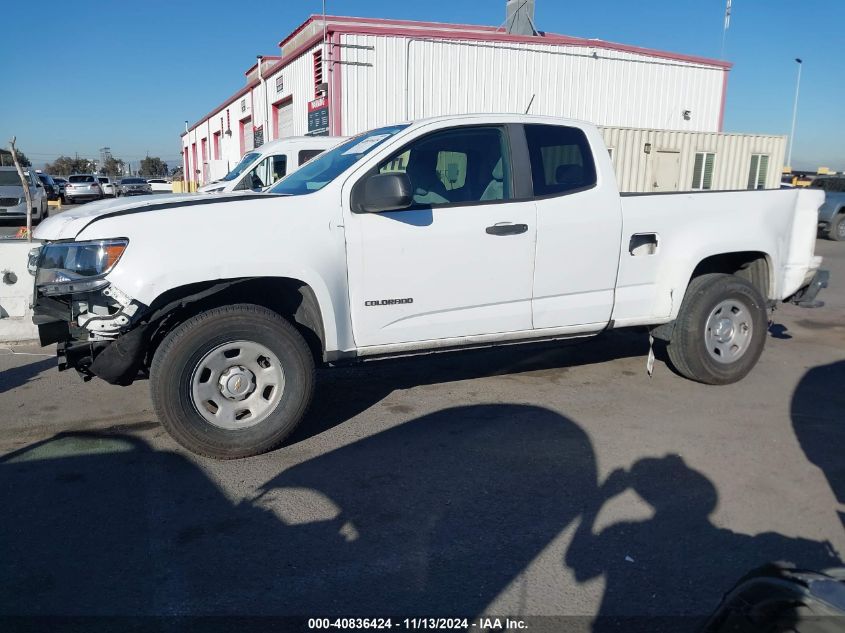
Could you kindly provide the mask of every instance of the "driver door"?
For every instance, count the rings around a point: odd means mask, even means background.
[[[532,280],[536,223],[535,202],[514,199],[508,128],[497,126],[467,126],[437,131],[412,141],[360,179],[356,187],[375,173],[404,172],[410,181],[414,201],[409,208],[371,213],[348,212],[345,222],[352,323],[356,344],[360,347],[431,341],[432,345],[464,342],[464,337],[531,329]]]

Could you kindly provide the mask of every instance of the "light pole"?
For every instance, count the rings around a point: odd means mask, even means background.
[[[797,116],[797,112],[799,97],[801,74],[803,63],[801,58],[794,58],[798,65],[798,72],[795,93],[793,112],[792,123],[787,160],[787,166],[792,167],[792,163],[791,158],[794,145],[795,131]]]

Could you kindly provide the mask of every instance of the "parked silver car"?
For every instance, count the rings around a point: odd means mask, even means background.
[[[65,190],[65,199],[70,205],[79,201],[98,200],[104,197],[102,188],[99,182],[98,177],[92,174],[75,174],[68,177],[68,183]]]
[[[12,217],[19,218],[26,218],[26,197],[17,170],[13,167],[0,167],[0,219]],[[48,202],[45,188],[35,173],[30,171],[25,173],[32,199],[32,218],[35,223],[48,216]]]
[[[152,186],[145,180],[138,177],[127,177],[120,180],[117,187],[117,196],[123,196],[147,194],[152,193]]]

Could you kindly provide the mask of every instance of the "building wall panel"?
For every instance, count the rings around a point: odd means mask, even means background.
[[[510,43],[349,34],[342,36],[344,60],[356,64],[342,64],[344,133],[353,134],[381,124],[440,115],[476,112],[524,112],[531,102],[531,113],[587,120],[600,125],[717,132],[720,124],[724,70],[719,67],[653,57],[634,53],[581,46]]]

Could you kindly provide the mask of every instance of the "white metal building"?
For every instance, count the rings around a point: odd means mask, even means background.
[[[713,173],[707,184],[713,188],[744,188],[740,174],[748,176],[752,152],[767,155],[763,180],[767,186],[777,186],[783,157],[782,137],[745,137],[741,135],[721,136],[729,63],[596,40],[550,34],[516,35],[496,27],[364,18],[313,15],[279,43],[280,55],[264,57],[246,72],[246,85],[195,123],[181,138],[187,177],[200,184],[207,179],[209,161],[220,160],[234,165],[245,151],[268,140],[303,134],[353,135],[379,125],[445,114],[476,112],[526,112],[583,119],[607,128],[638,128],[628,131],[606,129],[604,134],[612,151],[624,191],[654,190],[659,175],[658,190],[677,180],[676,189],[690,189],[697,153],[716,154],[702,159],[701,170]],[[654,149],[646,153],[643,143],[650,142]],[[680,133],[666,135],[655,130],[672,130]],[[722,155],[732,153],[730,162]]]

